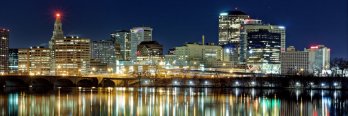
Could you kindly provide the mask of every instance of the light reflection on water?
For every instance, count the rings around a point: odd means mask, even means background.
[[[168,116],[172,115],[189,116],[200,116],[204,115],[229,116],[235,115],[248,116],[286,115],[293,116],[318,116],[341,115],[347,115],[348,104],[345,91],[311,90],[277,90],[271,89],[267,90],[253,89],[241,89],[233,88],[223,89],[201,88],[92,88],[86,88],[58,89],[50,91],[40,92],[32,90],[7,90],[7,88],[0,92],[0,115],[46,115],[48,116],[59,115],[63,116],[68,115],[150,115]]]

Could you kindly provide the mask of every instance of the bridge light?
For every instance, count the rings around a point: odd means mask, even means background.
[[[237,85],[239,85],[239,82],[237,81],[234,83]]]
[[[335,86],[338,86],[338,83],[336,82],[335,81],[333,85]]]
[[[314,85],[314,83],[312,82],[310,82],[310,85]]]
[[[253,85],[257,84],[253,81],[250,83]]]
[[[178,84],[178,82],[176,81],[174,81],[174,84]]]
[[[296,86],[300,86],[300,83],[298,82],[296,82]]]
[[[194,83],[192,81],[188,81],[190,82],[188,83],[192,85]]]
[[[208,81],[205,81],[205,84],[208,84]]]
[[[321,86],[325,86],[325,83],[321,83]]]

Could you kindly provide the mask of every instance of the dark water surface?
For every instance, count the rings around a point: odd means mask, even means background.
[[[129,115],[134,116],[147,116],[145,115],[158,116],[242,116],[335,116],[348,115],[348,92],[341,90],[298,90],[294,89],[290,90],[262,89],[246,89],[228,88],[224,89],[210,88],[64,88],[41,91],[45,88],[35,89],[2,88],[0,91],[0,115],[29,115],[36,116],[40,115],[49,116],[65,116],[69,115],[74,116],[82,115],[101,116]]]

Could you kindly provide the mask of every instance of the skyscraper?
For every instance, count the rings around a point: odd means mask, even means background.
[[[4,74],[8,73],[8,67],[9,61],[8,63],[9,56],[8,58],[9,54],[9,30],[7,29],[0,29],[0,74]]]
[[[248,41],[248,34],[252,32],[257,32],[260,30],[266,30],[272,33],[276,33],[280,34],[280,49],[283,53],[285,51],[285,47],[286,31],[284,26],[273,25],[267,24],[243,24],[241,28],[240,46],[239,55],[238,60],[239,58],[239,62],[245,62],[246,58],[246,55],[248,51],[247,45],[249,44]]]
[[[119,30],[121,31],[116,31],[116,32],[111,34],[111,36],[113,40],[115,43],[115,51],[117,56],[117,53],[121,54],[119,55],[121,56],[117,57],[117,60],[130,60],[131,44],[130,35],[130,31],[128,30]]]
[[[89,71],[90,61],[91,57],[90,52],[90,40],[85,38],[81,38],[77,36],[70,36],[64,37],[61,20],[61,14],[57,13],[56,16],[56,20],[54,25],[54,29],[52,37],[49,43],[51,54],[50,53],[51,61],[51,65],[50,67],[51,75],[72,75],[70,76],[79,75],[83,75],[88,73]]]
[[[50,73],[51,75],[55,75],[58,73],[56,72],[55,72],[57,67],[56,62],[56,52],[55,54],[56,50],[56,48],[55,44],[56,46],[55,40],[60,40],[64,39],[64,35],[62,27],[61,17],[62,17],[60,13],[56,13],[55,18],[56,16],[55,25],[54,23],[54,28],[51,39],[49,42],[50,54],[50,63],[51,61],[50,69]]]
[[[231,61],[235,64],[243,64],[243,63],[239,61],[244,60],[244,57],[241,56],[242,49],[243,49],[241,45],[241,34],[242,26],[245,24],[262,24],[262,21],[260,20],[255,19],[251,19],[249,15],[243,12],[238,10],[233,10],[235,11],[231,11],[220,13],[219,18],[219,45],[223,45],[225,52],[225,57],[224,59]]]
[[[137,48],[140,43],[144,41],[152,41],[152,33],[153,29],[149,27],[136,27],[131,29],[131,51],[130,55],[132,60],[134,61],[136,60],[136,56]]]
[[[245,20],[249,19],[250,17],[249,15],[241,11],[235,10],[236,11],[231,11],[220,13],[219,20],[219,45],[224,45],[230,43],[235,43],[239,42],[240,33],[240,29]]]
[[[247,37],[246,42],[246,52],[247,50],[246,57],[246,62],[247,66],[253,68],[252,71],[264,73],[273,73],[279,74],[280,72],[280,58],[281,44],[280,46],[281,40],[281,34],[277,33],[273,33],[268,30],[263,29],[259,29],[258,31],[253,32],[249,32],[246,37]]]

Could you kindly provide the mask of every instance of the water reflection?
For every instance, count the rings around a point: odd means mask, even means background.
[[[111,116],[118,115],[167,115],[198,116],[207,115],[228,116],[232,115],[265,116],[269,115],[310,116],[346,115],[348,104],[345,91],[311,90],[280,90],[240,89],[236,88],[222,89],[200,88],[79,88],[65,89],[61,88],[47,92],[38,92],[31,90],[14,90],[7,88],[0,92],[0,109],[1,115],[56,115],[60,116],[71,115],[107,115]]]

